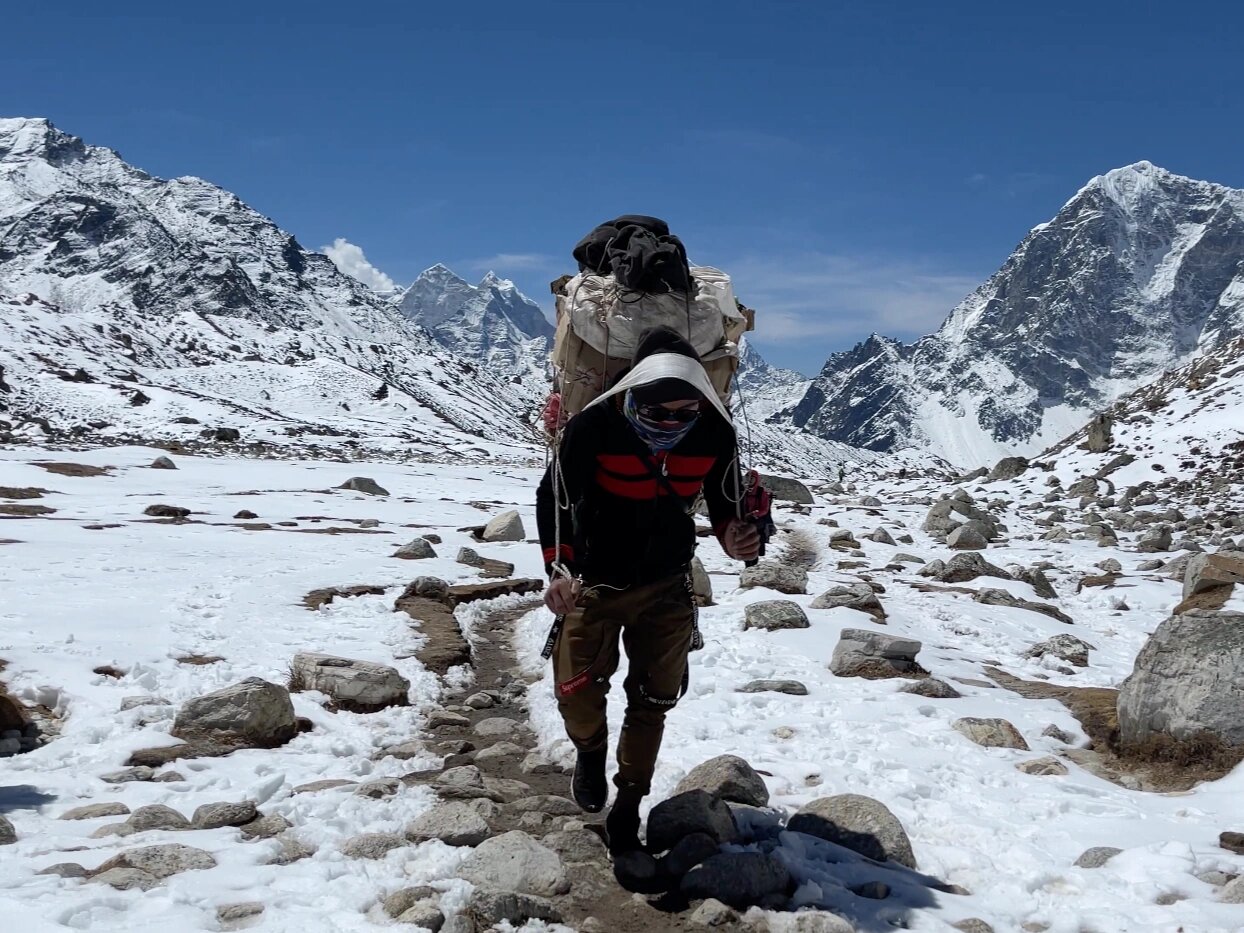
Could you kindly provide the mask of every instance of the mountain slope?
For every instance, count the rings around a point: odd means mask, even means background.
[[[180,409],[207,407],[207,416],[240,418],[257,439],[312,434],[338,438],[384,436],[425,449],[458,449],[484,436],[504,444],[528,445],[533,437],[521,416],[534,406],[535,394],[449,353],[387,303],[227,192],[196,178],[161,180],[124,163],[117,154],[63,133],[43,119],[0,119],[0,301],[0,359],[11,391],[0,393],[0,406],[13,418],[40,421],[53,432],[89,429],[103,434],[184,435],[172,417],[195,417]],[[356,405],[377,401],[373,417],[358,419]],[[78,382],[65,379],[81,368]]]
[[[1068,433],[1119,396],[1244,331],[1244,192],[1193,180],[1142,162],[1094,178],[1048,223],[1033,229],[999,271],[954,310],[938,332],[908,345],[875,335],[852,349],[832,356],[790,416],[791,423],[820,436],[880,451],[909,447],[928,450],[966,467],[984,464],[1008,453],[1033,453]]]

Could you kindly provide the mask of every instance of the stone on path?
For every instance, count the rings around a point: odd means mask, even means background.
[[[422,842],[436,838],[450,846],[477,846],[491,833],[488,824],[475,808],[465,803],[453,801],[438,804],[408,825],[405,830],[406,838],[412,842]]]
[[[753,566],[744,568],[739,577],[739,587],[745,589],[759,587],[771,589],[784,594],[793,595],[806,594],[808,580],[806,569],[770,560],[763,560]]]
[[[832,673],[842,677],[862,677],[874,679],[924,673],[915,660],[923,645],[918,640],[898,637],[860,629],[843,629],[829,665]]]
[[[877,861],[894,861],[914,870],[917,866],[908,836],[899,820],[885,805],[871,798],[856,794],[844,794],[814,800],[799,810],[787,823],[787,831],[806,833],[843,846]]]
[[[547,897],[564,894],[570,890],[571,884],[560,857],[553,851],[522,831],[512,831],[485,839],[461,865],[458,871],[459,877],[483,888]]]
[[[1029,746],[1017,729],[1008,720],[997,718],[987,718],[965,717],[955,721],[952,725],[954,729],[977,744],[986,747],[996,747],[1028,750]]]
[[[526,534],[520,514],[517,510],[509,510],[498,515],[488,522],[481,535],[481,540],[488,543],[501,542],[520,542],[525,540]]]
[[[739,923],[739,915],[731,908],[715,898],[707,898],[691,914],[689,921],[692,925],[703,926],[712,928],[721,927],[732,929]]]
[[[802,607],[790,600],[765,600],[748,604],[745,608],[744,628],[771,631],[790,629],[801,629],[810,627],[810,623]]]
[[[490,929],[504,922],[516,927],[521,927],[531,920],[560,923],[563,916],[554,903],[545,898],[516,892],[484,889],[476,889],[472,894],[466,910],[475,924],[475,929]]]
[[[373,479],[366,477],[353,477],[336,488],[340,489],[354,491],[370,495],[381,496],[387,496],[391,494],[382,487]]]
[[[663,852],[673,847],[684,837],[701,831],[720,843],[735,842],[739,834],[733,815],[725,802],[704,790],[692,790],[669,798],[654,806],[648,816],[647,831],[648,848],[654,852]]]
[[[294,656],[291,668],[291,683],[299,690],[314,690],[326,694],[338,708],[355,712],[374,712],[388,707],[408,705],[410,682],[392,667],[370,661],[342,658],[318,653],[300,652]]]
[[[722,800],[762,807],[769,805],[770,794],[763,779],[744,758],[728,754],[715,757],[696,766],[679,782],[674,791],[675,795],[696,790],[706,791]]]
[[[516,720],[506,717],[494,717],[481,720],[475,724],[473,731],[479,736],[488,737],[511,735],[525,728],[522,724]]]

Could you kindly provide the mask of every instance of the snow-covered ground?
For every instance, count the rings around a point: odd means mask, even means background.
[[[267,905],[252,930],[372,930],[390,923],[375,903],[398,886],[428,882],[447,892],[442,904],[462,903],[470,887],[453,876],[465,852],[434,842],[406,847],[376,861],[345,858],[336,846],[358,832],[397,831],[434,802],[426,788],[404,786],[396,796],[376,801],[339,791],[293,795],[292,788],[317,779],[393,776],[434,765],[436,760],[371,760],[375,751],[414,736],[438,700],[438,680],[407,655],[418,643],[392,599],[414,575],[475,579],[452,559],[470,527],[513,503],[534,535],[534,470],[512,467],[177,458],[177,472],[146,469],[159,450],[116,448],[52,456],[34,449],[0,451],[0,486],[44,486],[53,515],[0,521],[0,577],[0,675],[16,696],[51,706],[64,718],[61,736],[37,751],[0,761],[0,808],[18,829],[18,843],[0,848],[0,910],[14,930],[77,929],[147,931],[217,929],[216,906],[248,900]],[[829,865],[808,844],[798,898],[852,915],[861,930],[885,929],[893,916],[915,931],[944,931],[963,917],[983,917],[997,930],[1106,931],[1233,931],[1244,928],[1244,906],[1216,903],[1215,888],[1195,877],[1210,870],[1244,873],[1244,859],[1217,847],[1219,832],[1238,828],[1244,772],[1170,796],[1126,790],[1070,764],[1067,776],[1029,776],[1014,765],[1065,748],[1041,732],[1049,724],[1083,735],[1064,706],[981,685],[986,662],[1025,678],[1083,686],[1116,686],[1130,671],[1138,648],[1179,598],[1178,583],[1133,571],[1144,555],[1080,540],[1058,545],[1033,539],[1022,513],[1006,513],[1012,543],[985,552],[996,565],[1046,561],[1071,627],[1031,611],[980,605],[963,594],[918,592],[915,563],[901,574],[883,569],[897,551],[944,559],[949,552],[918,529],[928,507],[912,501],[930,491],[916,480],[853,492],[882,498],[874,510],[848,500],[776,516],[817,540],[820,557],[801,605],[834,584],[859,582],[825,546],[825,516],[857,532],[889,617],[883,632],[922,640],[921,664],[965,694],[961,700],[930,700],[898,692],[904,682],[837,678],[826,667],[843,627],[873,628],[870,617],[849,609],[808,610],[811,628],[779,632],[743,631],[743,606],[779,594],[737,588],[737,568],[710,542],[701,549],[719,601],[700,615],[708,647],[694,656],[690,692],[671,714],[652,800],[661,800],[693,765],[720,753],[738,753],[766,775],[774,806],[792,809],[817,797],[853,791],[885,802],[906,826],[922,873],[971,892],[956,896],[905,885],[890,872],[891,899],[870,902],[844,891],[867,868]],[[103,784],[134,749],[165,743],[175,708],[190,698],[253,675],[284,683],[295,651],[314,650],[391,663],[410,679],[412,706],[367,715],[324,711],[313,694],[295,694],[295,709],[316,727],[280,749],[175,763],[185,782]],[[317,854],[285,866],[265,866],[277,843],[242,841],[236,828],[92,839],[103,820],[60,821],[59,814],[88,802],[164,803],[188,815],[202,803],[245,800],[287,817]],[[125,847],[176,841],[212,852],[219,867],[176,875],[147,893],[35,873],[52,864],[75,860],[90,869]],[[1033,643],[1067,630],[1095,645],[1088,667],[1071,676],[1023,655]],[[950,727],[962,716],[1004,717],[1022,732],[1033,750],[981,749]],[[546,680],[532,688],[532,716],[545,748],[568,757]],[[310,612],[299,601],[314,588],[364,583],[388,586],[385,596],[356,596]],[[549,618],[541,609],[523,618],[517,631],[521,659],[534,673]],[[538,547],[527,544],[477,546],[484,555],[514,562],[519,576],[540,574]],[[1127,574],[1115,589],[1074,591],[1078,578],[1114,556]],[[390,560],[396,546],[431,530],[445,539],[433,561]],[[736,687],[758,678],[792,678],[807,684],[808,696],[736,693]],[[30,462],[45,458],[116,467],[108,476],[71,477],[50,474]],[[191,508],[193,524],[141,522],[144,507],[159,502]],[[393,494],[385,499],[330,489],[355,475],[370,476]],[[392,534],[308,534],[371,517]],[[1072,867],[1091,845],[1125,850],[1100,869]],[[896,548],[862,539],[879,524],[916,541]],[[169,705],[117,713],[123,697],[159,695]],[[252,509],[272,530],[244,531],[231,516]],[[988,583],[1034,599],[1028,584],[992,579]],[[221,656],[219,663],[197,666],[177,663],[192,654]],[[120,680],[91,673],[107,663],[127,672]],[[616,689],[610,716],[615,729],[621,712]]]

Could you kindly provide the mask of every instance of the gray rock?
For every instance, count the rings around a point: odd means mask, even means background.
[[[543,838],[542,843],[552,849],[565,861],[570,863],[599,862],[607,859],[607,850],[600,835],[587,829],[567,830],[550,833]]]
[[[753,566],[747,567],[740,574],[739,587],[744,589],[759,587],[771,589],[784,594],[793,595],[807,594],[807,571],[799,567],[770,560],[763,560]]]
[[[195,810],[191,821],[194,828],[203,830],[239,826],[258,820],[259,814],[254,803],[249,800],[239,803],[218,803],[202,805]]]
[[[770,894],[784,894],[791,882],[790,874],[784,863],[773,856],[762,852],[717,853],[692,869],[684,876],[679,889],[689,898],[714,898],[733,907],[746,908]]]
[[[991,540],[1000,532],[999,522],[992,515],[975,507],[971,502],[956,498],[942,499],[932,506],[922,526],[922,530],[937,537],[948,535],[961,524],[967,521],[975,521],[980,523],[991,531],[984,536]]]
[[[844,918],[827,911],[811,910],[813,911],[801,910],[793,915],[794,923],[784,928],[786,933],[857,933],[857,928]]]
[[[481,750],[474,755],[474,764],[481,766],[488,763],[521,760],[527,753],[525,748],[514,743],[502,741]]]
[[[1136,569],[1140,572],[1149,572],[1161,569],[1165,562],[1159,559],[1149,559],[1138,563]]]
[[[816,799],[802,808],[786,823],[789,831],[806,833],[838,844],[878,861],[893,861],[913,869],[917,866],[908,836],[896,816],[881,802],[855,793]]]
[[[1111,859],[1122,852],[1121,848],[1102,846],[1089,848],[1078,857],[1074,863],[1076,867],[1091,869],[1102,867]]]
[[[232,748],[269,748],[281,746],[297,734],[298,728],[288,689],[258,678],[248,678],[242,682],[191,700],[185,704],[177,714],[172,731],[173,736],[191,742],[202,740]]]
[[[319,691],[329,696],[337,707],[356,712],[372,712],[392,706],[407,706],[410,682],[392,667],[378,663],[309,652],[300,652],[294,656],[291,669],[291,683],[296,684],[298,689]]]
[[[158,886],[159,880],[147,872],[131,868],[110,868],[105,870],[99,870],[90,876],[91,882],[106,884],[118,890],[127,890],[136,889],[145,891]]]
[[[962,694],[950,685],[937,678],[929,677],[901,687],[900,692],[912,694],[926,698],[945,699],[961,698]]]
[[[693,557],[691,564],[691,573],[693,593],[697,603],[701,607],[713,605],[713,593],[711,579],[698,557]]]
[[[877,595],[867,583],[860,583],[846,586],[836,586],[816,597],[810,605],[815,609],[828,609],[844,607],[867,613],[883,623],[886,619],[886,612]]]
[[[498,515],[489,521],[483,531],[481,537],[484,542],[520,542],[525,540],[526,536],[521,516],[517,510],[509,510]]]
[[[379,758],[391,757],[400,760],[410,760],[423,754],[428,750],[421,740],[412,740],[396,745],[386,747],[374,757]],[[318,785],[325,782],[311,782]],[[295,793],[300,792],[299,788],[295,788]],[[344,782],[352,784],[356,782]],[[339,783],[333,786],[341,786]]]
[[[355,477],[348,480],[336,488],[359,492],[370,495],[381,496],[387,496],[391,494],[373,479],[365,477]]]
[[[433,933],[440,933],[445,923],[445,916],[434,903],[427,901],[415,905],[396,918],[399,923],[409,924],[429,930]]]
[[[1034,658],[1039,658],[1048,654],[1063,660],[1075,666],[1084,667],[1088,665],[1089,652],[1096,649],[1092,645],[1070,634],[1060,633],[1042,642],[1035,644],[1025,653],[1025,657]]]
[[[672,878],[680,878],[693,868],[717,853],[719,849],[718,843],[710,836],[704,833],[692,833],[682,839],[660,860],[660,864],[665,873]]]
[[[511,810],[518,813],[537,812],[553,816],[581,816],[583,812],[581,807],[573,801],[565,797],[556,795],[536,795],[516,800],[508,806]]]
[[[294,825],[283,815],[275,813],[261,816],[251,822],[239,827],[243,838],[250,840],[273,838],[279,836]]]
[[[178,469],[175,463],[168,456],[159,456],[150,465],[150,469],[173,470]]]
[[[775,631],[787,629],[801,629],[810,627],[810,623],[803,609],[797,603],[787,600],[765,600],[748,604],[745,608],[745,616],[744,625],[745,629],[760,629],[768,631]]]
[[[940,582],[949,583],[959,583],[968,582],[982,576],[988,576],[1004,579],[1012,579],[1010,574],[1004,570],[989,563],[977,552],[965,552],[953,555],[941,571],[931,575]]]
[[[459,867],[458,876],[480,887],[540,896],[553,896],[566,893],[571,886],[560,857],[553,851],[521,831],[511,831],[485,840]]]
[[[1083,477],[1072,483],[1066,490],[1065,497],[1070,498],[1090,497],[1095,498],[1098,492],[1098,481],[1093,477]]]
[[[723,927],[734,928],[739,922],[739,915],[727,905],[712,897],[703,901],[691,914],[689,921],[692,925],[710,927],[710,928]]]
[[[555,904],[546,898],[507,891],[477,889],[472,893],[467,910],[477,929],[490,929],[504,922],[520,928],[530,920],[558,923],[562,922],[562,914]]]
[[[814,497],[805,484],[792,478],[761,474],[761,483],[763,487],[769,490],[775,500],[782,501],[787,501],[805,505],[815,504]]]
[[[919,641],[859,629],[843,629],[830,662],[829,668],[836,676],[849,677],[857,676],[875,678],[904,675],[921,671],[915,659],[922,646]]]
[[[180,813],[167,806],[157,804],[140,807],[131,814],[126,822],[133,832],[160,830],[174,831],[187,830],[193,828],[190,822]]]
[[[987,718],[965,717],[953,722],[953,728],[975,743],[984,747],[996,747],[1029,750],[1029,746],[1017,729],[1009,721],[998,718]]]
[[[1012,608],[1018,608],[1043,614],[1067,624],[1072,624],[1073,620],[1057,607],[1038,601],[1027,600],[1016,596],[1005,590],[994,588],[984,588],[973,594],[974,601],[986,605],[1002,606]]]
[[[15,844],[18,838],[15,828],[11,822],[7,817],[0,815],[0,845]]]
[[[100,780],[106,783],[113,784],[148,781],[152,780],[155,772],[152,768],[145,766],[136,766],[108,773],[100,776]]]
[[[1219,900],[1224,903],[1240,904],[1244,904],[1244,875],[1241,875],[1226,884],[1222,889],[1219,896]]]
[[[426,842],[435,838],[450,846],[477,846],[487,838],[490,832],[488,823],[473,806],[457,801],[451,801],[446,804],[438,804],[406,827],[406,837],[413,842]]]
[[[83,866],[76,863],[67,862],[65,863],[57,863],[40,870],[35,874],[42,875],[56,875],[64,878],[79,879],[88,879],[91,873]]]
[[[948,533],[946,539],[947,546],[956,550],[980,550],[988,547],[988,539],[973,523],[964,523]]]
[[[1209,590],[1244,582],[1244,553],[1221,551],[1212,555],[1204,552],[1195,553],[1189,560],[1186,567],[1182,594],[1184,599]]]
[[[878,527],[866,537],[870,540],[890,546],[897,546],[896,542],[890,533],[884,527]]]
[[[240,922],[264,913],[265,905],[261,902],[253,902],[242,902],[218,906],[217,911],[217,921],[231,929]]]
[[[562,772],[562,768],[539,752],[534,751],[525,755],[520,766],[520,771],[526,775],[544,775]],[[477,754],[476,758],[477,762],[479,758]]]
[[[1017,770],[1034,776],[1062,776],[1069,773],[1068,768],[1057,758],[1049,756],[1016,763]]]
[[[427,884],[399,889],[384,897],[382,904],[385,912],[390,918],[397,918],[419,902],[436,897],[436,891]]]
[[[216,868],[217,862],[209,852],[181,844],[166,844],[142,847],[125,851],[103,863],[97,871],[102,873],[115,869],[134,869],[146,873],[156,879],[162,879],[186,871]]]
[[[473,709],[480,710],[491,708],[496,705],[496,701],[493,696],[483,692],[478,692],[468,697],[465,701],[465,705]]]
[[[1043,736],[1053,738],[1061,743],[1070,745],[1076,742],[1075,736],[1060,728],[1053,724],[1046,726],[1042,733]]]
[[[308,843],[299,839],[291,833],[283,833],[275,837],[280,847],[280,851],[265,863],[271,865],[288,865],[312,856],[316,853],[315,847]]]
[[[733,815],[725,802],[704,790],[692,790],[669,798],[654,806],[648,817],[647,840],[649,851],[662,852],[670,849],[685,837],[698,832],[703,832],[718,843],[734,842],[739,834]]]
[[[995,933],[994,928],[987,922],[978,918],[968,918],[950,925],[961,933]]]
[[[87,805],[71,809],[60,816],[60,820],[82,820],[116,816],[124,816],[130,814],[130,809],[126,804],[119,802],[107,802]]]
[[[1132,674],[1121,685],[1118,701],[1120,739],[1124,746],[1144,743],[1150,737],[1159,733],[1182,741],[1208,731],[1228,746],[1244,746],[1244,697],[1238,687],[1244,680],[1244,613],[1206,610],[1193,610],[1171,617],[1161,623],[1142,648],[1136,660]]]
[[[171,705],[167,700],[158,697],[146,695],[140,696],[132,696],[123,698],[119,710],[123,712],[146,706],[166,706]]]
[[[392,556],[399,559],[416,560],[436,558],[437,554],[431,543],[422,537],[414,539],[396,550]]]
[[[358,784],[354,790],[354,795],[374,799],[382,799],[396,795],[401,787],[401,781],[396,778],[378,778]]]
[[[518,721],[505,717],[494,717],[481,720],[475,724],[474,731],[479,736],[488,737],[510,735],[520,730],[522,726]]]
[[[470,727],[471,723],[470,719],[460,714],[445,710],[434,710],[429,716],[427,725],[429,729],[436,729],[448,727],[457,728],[465,728]]]
[[[1096,566],[1105,573],[1121,574],[1123,570],[1121,563],[1117,559],[1109,558],[1104,560],[1097,562]]]
[[[1003,481],[1017,478],[1028,470],[1030,464],[1027,458],[1020,456],[1009,456],[1001,459],[986,476],[985,482]]]
[[[1014,578],[1032,586],[1037,596],[1043,599],[1057,599],[1057,594],[1048,578],[1040,568],[1020,568],[1012,574]]]
[[[767,806],[770,795],[763,779],[743,758],[732,755],[721,755],[702,763],[694,768],[679,782],[674,791],[675,795],[696,790],[705,791],[721,799],[761,807]]]
[[[1137,550],[1142,553],[1166,552],[1170,550],[1172,543],[1172,533],[1169,525],[1160,525],[1145,534],[1137,544]]]
[[[808,688],[802,682],[791,680],[754,680],[738,688],[736,692],[749,693],[775,692],[795,696],[807,696]]]
[[[379,832],[361,834],[351,837],[341,844],[340,851],[345,855],[352,858],[369,859],[383,859],[389,852],[407,846],[407,840],[399,834]]]
[[[925,564],[925,560],[918,556],[903,552],[894,554],[893,562],[901,564],[904,563]]]

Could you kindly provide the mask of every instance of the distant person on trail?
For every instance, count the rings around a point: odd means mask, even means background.
[[[728,556],[745,561],[757,558],[761,540],[754,525],[739,516],[740,486],[734,428],[693,348],[677,333],[665,328],[647,331],[639,341],[631,369],[612,387],[566,424],[558,457],[546,472],[537,493],[538,526],[550,581],[544,603],[557,617],[545,649],[552,657],[559,711],[578,754],[572,785],[573,797],[586,812],[599,812],[608,801],[606,699],[619,662],[619,636],[630,663],[624,686],[627,704],[617,750],[616,799],[605,823],[610,848],[614,853],[639,849],[640,803],[649,792],[667,715],[687,688],[689,650],[701,645],[689,569],[696,542],[693,503],[703,493],[714,532]]]

